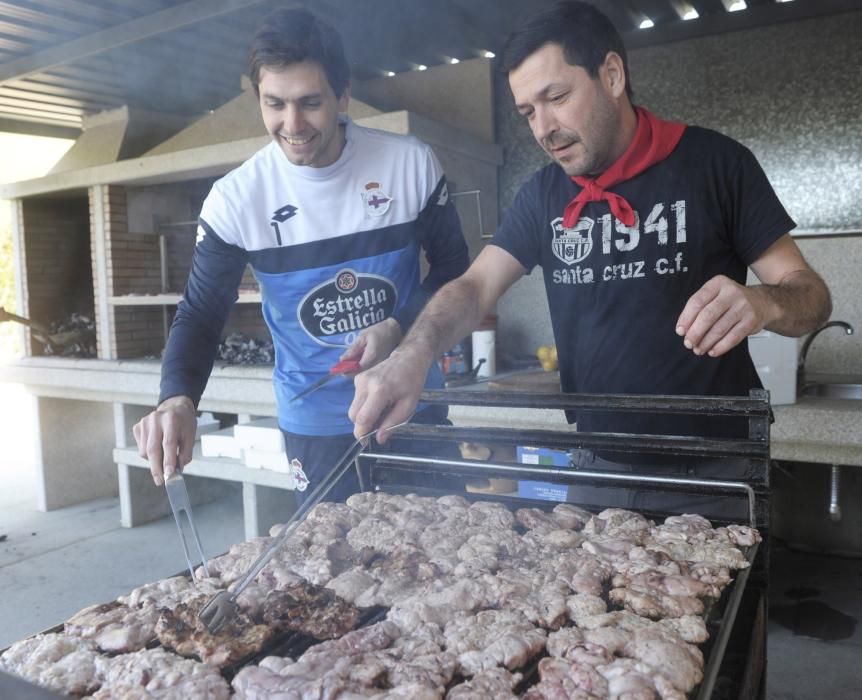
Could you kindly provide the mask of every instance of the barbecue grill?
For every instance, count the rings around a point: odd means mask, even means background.
[[[744,552],[752,567],[739,571],[734,582],[705,613],[710,640],[701,647],[706,661],[703,680],[691,696],[698,700],[763,697],[765,691],[769,450],[770,409],[767,391],[753,390],[749,397],[632,396],[477,392],[473,390],[425,391],[422,402],[529,409],[534,408],[735,417],[748,422],[747,438],[723,438],[615,433],[582,433],[564,430],[522,430],[405,424],[397,429],[399,449],[367,451],[356,458],[355,467],[365,490],[432,495],[451,493],[451,484],[472,478],[505,477],[511,479],[534,479],[573,486],[588,484],[607,491],[610,499],[621,499],[619,506],[624,508],[633,492],[665,493],[664,510],[643,513],[654,520],[688,511],[672,507],[676,497],[684,505],[689,497],[710,497],[729,513],[742,513],[742,517],[710,517],[715,526],[745,520],[763,534],[763,542]],[[538,445],[565,450],[596,450],[624,463],[626,459],[685,458],[685,470],[640,469],[637,473],[610,472],[597,469],[563,468],[498,461],[489,462],[428,456],[427,446],[439,445],[434,454],[449,453],[462,441],[499,445]],[[296,632],[276,636],[262,651],[223,670],[228,679],[243,667],[271,654],[297,656],[317,641]],[[0,672],[0,697],[63,698]],[[525,507],[551,508],[557,503],[502,494],[465,493],[467,500],[494,500],[515,509]],[[538,681],[537,659],[519,671],[525,676],[517,692]],[[384,617],[387,609],[365,610],[359,626],[374,624]],[[410,445],[420,445],[425,454],[417,455]],[[63,631],[62,623],[44,632]],[[324,491],[314,501],[327,500]],[[734,478],[722,478],[728,471]]]
[[[356,458],[362,487],[394,493],[440,494],[434,483],[439,478],[504,477],[511,479],[532,479],[568,485],[589,484],[605,488],[618,503],[607,502],[601,506],[630,507],[632,493],[647,491],[664,494],[662,511],[641,511],[658,522],[667,516],[682,514],[691,497],[708,497],[732,518],[708,514],[715,527],[741,521],[740,514],[761,532],[764,541],[745,552],[752,567],[742,570],[720,600],[706,611],[710,640],[702,646],[706,661],[703,680],[695,694],[696,700],[765,697],[769,514],[769,431],[771,416],[768,391],[752,390],[747,397],[650,396],[512,392],[480,392],[468,389],[424,392],[420,400],[427,403],[519,409],[552,409],[640,414],[655,413],[686,416],[712,416],[747,420],[748,437],[730,438],[619,433],[580,433],[575,431],[417,425],[409,424],[398,429],[398,438],[454,444],[469,442],[499,445],[533,445],[568,450],[592,450],[610,455],[614,461],[646,463],[652,455],[659,466],[626,473],[501,462],[444,459],[370,450]],[[548,509],[557,503],[499,494],[472,494],[473,498],[492,499],[515,508],[534,507]],[[669,470],[661,465],[664,457],[678,463],[684,457],[686,467]],[[577,503],[595,512],[595,503]],[[538,680],[537,676],[525,679],[532,683]],[[729,472],[734,478],[721,478]]]

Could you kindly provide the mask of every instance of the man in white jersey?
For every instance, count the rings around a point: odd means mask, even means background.
[[[442,170],[430,147],[413,138],[360,127],[345,116],[350,95],[349,68],[338,33],[306,10],[280,10],[270,14],[256,34],[251,51],[250,78],[259,97],[262,119],[274,141],[215,183],[202,207],[191,273],[173,324],[164,355],[159,406],[133,427],[140,454],[147,458],[156,484],[190,461],[196,430],[196,408],[211,372],[219,339],[246,265],[250,264],[261,288],[263,314],[275,344],[274,386],[280,426],[297,483],[313,489],[353,440],[347,409],[354,394],[351,377],[339,377],[297,401],[290,400],[344,358],[355,359],[364,371],[389,356],[434,290],[467,270],[468,253]],[[413,421],[434,423],[445,421],[445,407],[429,407],[416,413]],[[340,499],[357,489],[355,475],[328,495]],[[427,387],[442,387],[440,368],[433,366],[426,377]],[[430,273],[420,282],[420,248],[425,250]]]

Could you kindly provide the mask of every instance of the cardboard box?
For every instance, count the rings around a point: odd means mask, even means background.
[[[563,502],[566,501],[567,496],[568,486],[564,484],[557,484],[549,482],[529,481],[518,481],[518,496],[522,498]]]
[[[267,469],[283,473],[291,473],[288,457],[285,452],[276,452],[256,449],[252,448],[243,450],[243,460],[246,466],[250,468],[261,469]]]
[[[253,449],[276,453],[285,451],[284,439],[275,417],[255,420],[245,423],[237,424],[234,429],[234,433],[238,442],[243,449]]]
[[[572,463],[568,451],[540,447],[524,446],[517,446],[516,451],[517,461],[522,464],[527,464],[564,467],[570,467]],[[568,485],[549,482],[533,481],[518,481],[518,497],[562,502],[566,500]]]
[[[242,449],[235,437],[233,427],[221,430],[204,434],[200,437],[201,445],[201,452],[203,457],[222,457],[238,459],[242,459]]]
[[[518,462],[522,464],[529,464],[567,467],[571,465],[571,459],[568,451],[541,447],[523,446],[516,446],[516,457]]]

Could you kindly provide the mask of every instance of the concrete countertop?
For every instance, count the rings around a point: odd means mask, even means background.
[[[160,360],[114,360],[55,357],[26,357],[0,365],[0,382],[24,384],[33,395],[56,398],[120,403],[145,406],[154,406],[159,393]],[[214,367],[199,407],[203,410],[270,416],[275,415],[275,401],[272,384],[272,366],[227,365],[218,361]]]
[[[854,400],[799,397],[795,404],[774,406],[775,422],[771,428],[771,452],[773,459],[780,460],[854,466],[862,466],[862,400]],[[558,410],[505,408],[452,405],[449,417],[457,425],[467,427],[489,427],[575,430],[567,424],[563,412]],[[839,382],[838,376],[812,375],[811,381]],[[852,381],[846,377],[841,377],[839,381]],[[476,385],[477,390],[482,390],[482,385]]]
[[[34,358],[23,358],[0,366],[0,381],[23,383],[36,395],[76,399],[150,405],[158,395],[159,365],[157,360],[120,361],[64,358]],[[776,420],[771,429],[772,457],[779,460],[862,466],[862,401],[800,397],[795,404],[774,406]],[[249,367],[216,365],[200,409],[274,416],[275,407],[271,381],[272,367]],[[456,406],[450,407],[450,417],[456,425],[468,427],[490,427],[573,430],[560,410]],[[810,375],[809,380],[826,382],[855,381],[859,379],[835,375]],[[478,391],[487,390],[488,383],[479,383],[469,387]]]
[[[794,404],[773,407],[776,419],[771,431],[771,451],[773,459],[805,462],[862,466],[862,401],[802,397]]]

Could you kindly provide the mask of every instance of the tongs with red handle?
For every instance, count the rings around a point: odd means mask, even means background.
[[[336,376],[359,372],[360,365],[358,360],[341,360],[331,367],[326,375],[311,384],[290,399],[290,403],[304,397],[318,389]]]

